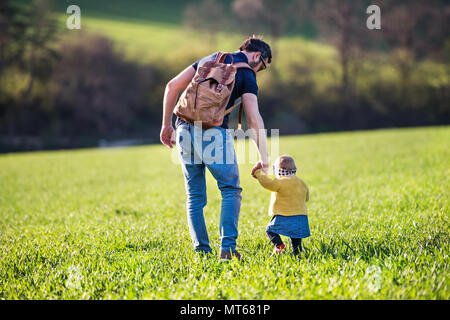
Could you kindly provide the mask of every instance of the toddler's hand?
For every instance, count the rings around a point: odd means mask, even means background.
[[[262,161],[261,160],[257,162],[254,166],[252,170],[251,175],[255,178],[256,178],[255,173],[257,170],[262,169],[264,172],[264,169],[268,167],[268,165],[264,165]]]

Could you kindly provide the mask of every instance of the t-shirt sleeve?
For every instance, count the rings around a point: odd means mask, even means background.
[[[196,71],[198,66],[199,61],[200,60],[196,61],[196,62],[192,64],[192,66]]]
[[[242,93],[243,94],[247,93],[251,93],[257,95],[258,93],[258,88],[255,75],[254,75],[253,71],[252,71],[248,69],[241,69],[243,73]]]
[[[198,60],[192,64],[192,67],[197,71],[198,66],[201,61],[205,59],[210,60],[214,60],[217,54],[217,53],[218,52],[214,53],[199,60]]]

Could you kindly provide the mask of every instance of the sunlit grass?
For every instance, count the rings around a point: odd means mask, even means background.
[[[220,196],[214,180],[208,175],[208,204],[204,212],[215,257],[202,260],[193,253],[185,215],[185,199],[183,178],[180,167],[172,163],[170,150],[159,145],[114,149],[98,149],[0,155],[0,298],[19,299],[135,299],[332,299],[450,299],[448,269],[449,241],[449,147],[450,131],[448,127],[426,128],[296,136],[280,138],[280,153],[290,153],[296,160],[300,175],[311,188],[311,201],[308,205],[312,236],[304,241],[305,250],[299,260],[288,256],[270,258],[271,248],[264,232],[270,195],[249,175],[251,164],[240,165],[243,200],[239,223],[238,249],[244,257],[242,262],[223,263],[218,260]]]

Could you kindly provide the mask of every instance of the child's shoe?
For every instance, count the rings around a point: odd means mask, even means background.
[[[287,251],[286,250],[286,249],[284,244],[280,244],[282,245],[277,246],[274,250],[272,254],[272,256],[275,255],[279,255]]]

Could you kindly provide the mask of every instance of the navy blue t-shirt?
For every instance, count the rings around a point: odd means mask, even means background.
[[[258,94],[258,88],[255,75],[253,71],[245,68],[241,68],[237,70],[235,78],[235,84],[228,103],[226,110],[233,106],[235,100],[240,97],[245,93],[252,93],[256,95]],[[248,63],[248,60],[245,54],[239,51],[233,53],[233,63],[242,62]],[[221,126],[226,129],[228,128],[228,120],[229,114],[224,117],[224,120]],[[175,127],[177,127],[185,121],[177,117]],[[231,59],[228,55],[225,59],[224,63],[231,63]],[[192,65],[196,71],[200,60],[196,62]],[[214,59],[216,54],[211,57]]]

